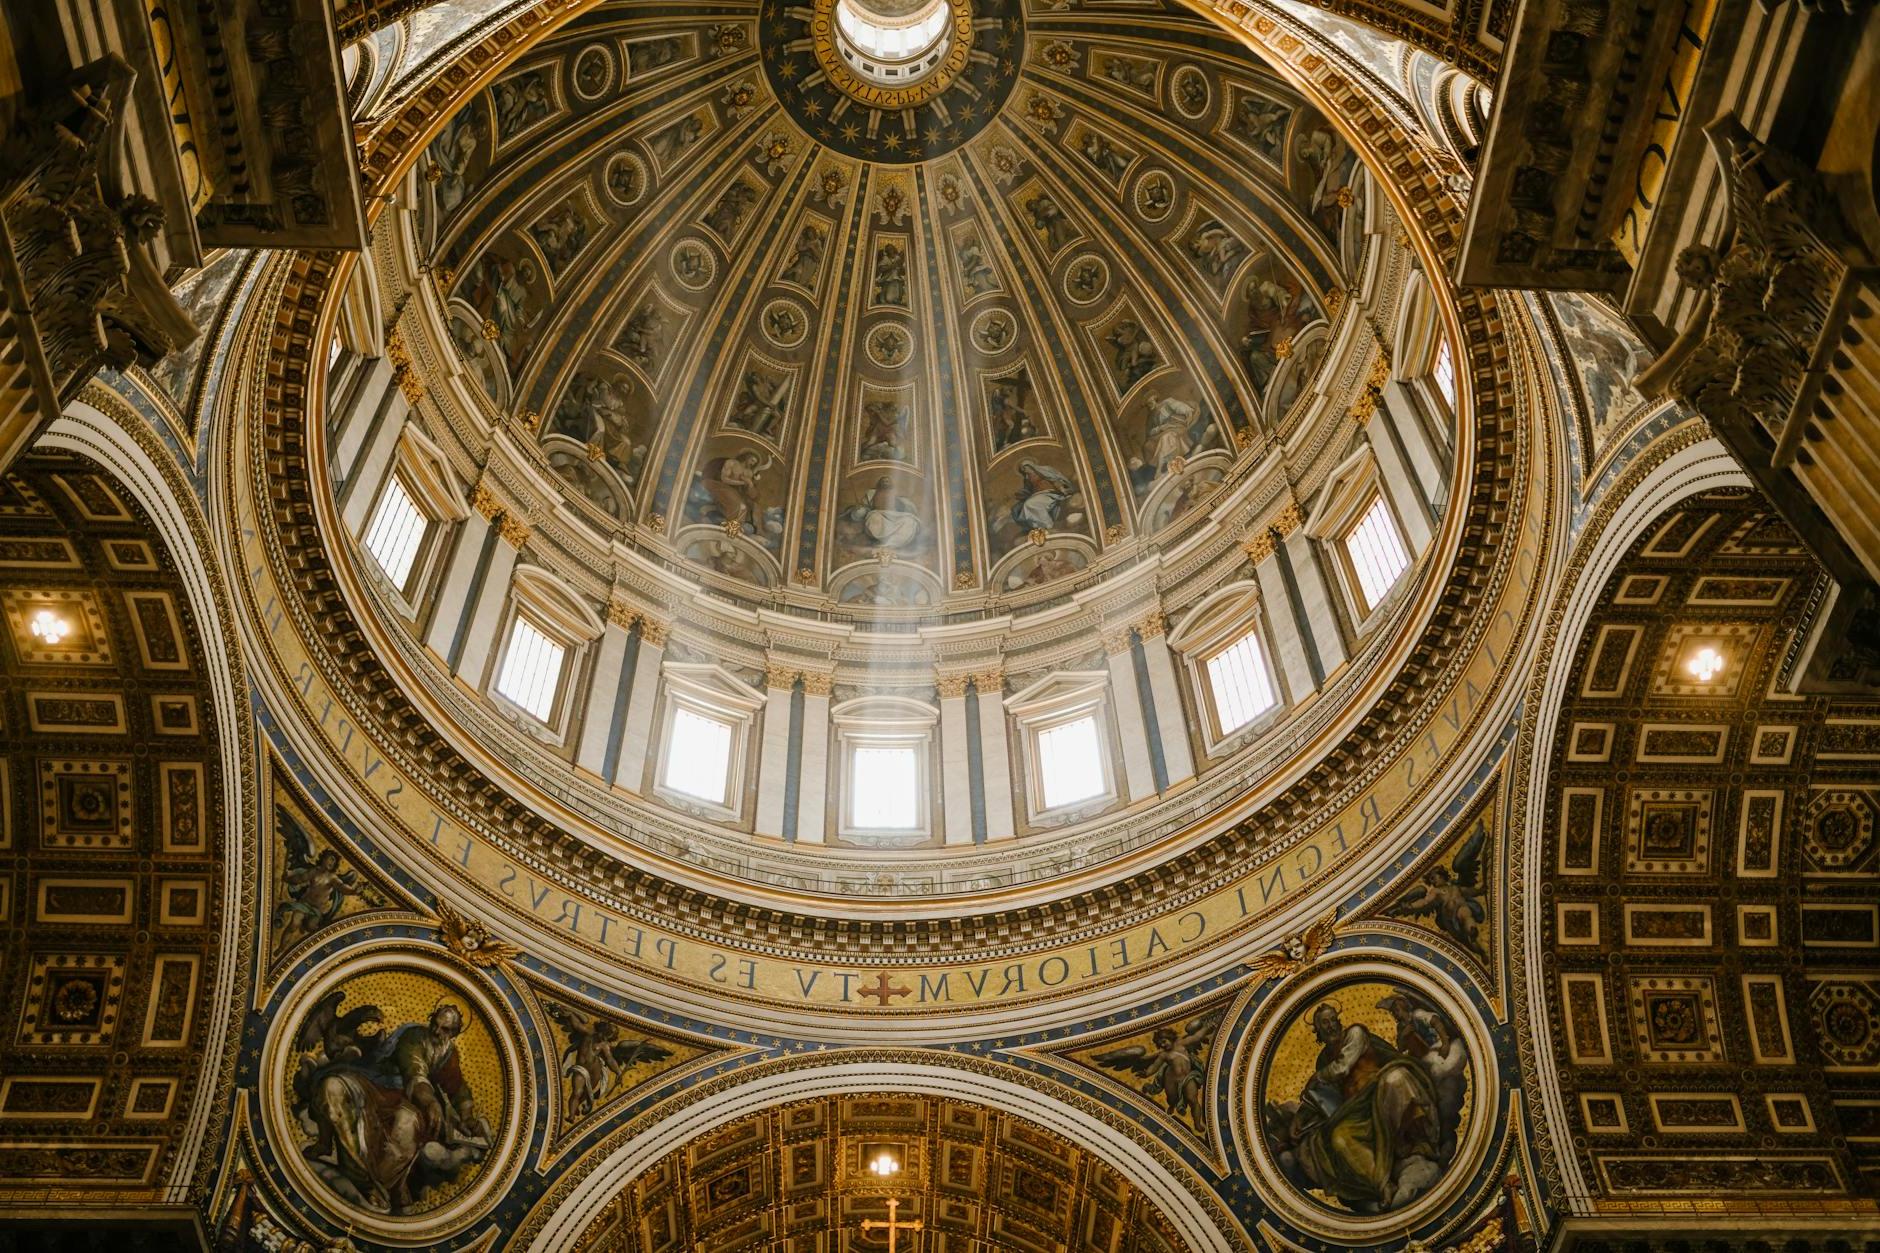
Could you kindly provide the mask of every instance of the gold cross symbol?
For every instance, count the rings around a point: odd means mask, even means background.
[[[875,1231],[884,1231],[888,1234],[887,1253],[895,1253],[898,1233],[903,1231],[916,1232],[925,1230],[923,1220],[916,1219],[905,1222],[897,1222],[896,1218],[899,1202],[898,1198],[888,1198],[889,1218],[885,1220],[864,1219],[860,1225],[862,1233],[866,1234]]]

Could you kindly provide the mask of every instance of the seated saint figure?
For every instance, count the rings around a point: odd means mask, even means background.
[[[1325,1191],[1357,1213],[1380,1213],[1403,1206],[1433,1186],[1447,1164],[1444,1142],[1453,1143],[1453,1131],[1445,1134],[1443,1105],[1428,1066],[1379,1038],[1361,1023],[1345,1026],[1338,1007],[1328,1002],[1315,1008],[1311,1025],[1321,1046],[1314,1070],[1295,1101],[1266,1103],[1265,1125],[1281,1169],[1301,1189]]]

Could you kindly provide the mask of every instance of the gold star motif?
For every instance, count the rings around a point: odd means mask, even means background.
[[[852,142],[859,136],[860,127],[856,124],[850,123],[844,125],[842,129],[842,133],[844,140]]]

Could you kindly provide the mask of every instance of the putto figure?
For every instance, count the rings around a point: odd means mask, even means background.
[[[1226,1011],[1222,1007],[1189,1021],[1179,1035],[1170,1027],[1160,1027],[1153,1033],[1150,1045],[1133,1045],[1093,1055],[1093,1060],[1106,1068],[1128,1071],[1149,1080],[1139,1089],[1146,1095],[1161,1097],[1172,1115],[1191,1122],[1197,1132],[1206,1134],[1210,1122],[1205,1092],[1207,1053]]]
[[[616,1023],[557,1003],[544,1003],[550,1017],[567,1032],[569,1042],[561,1056],[561,1071],[565,1084],[567,1119],[570,1123],[585,1117],[623,1085],[630,1070],[644,1063],[670,1059],[671,1051],[643,1037],[623,1037]]]

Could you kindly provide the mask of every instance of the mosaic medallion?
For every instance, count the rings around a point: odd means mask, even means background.
[[[1306,1205],[1287,1205],[1314,1227],[1376,1216],[1380,1224],[1413,1223],[1446,1198],[1474,1153],[1483,1121],[1481,1085],[1490,1049],[1472,1013],[1441,985],[1420,974],[1368,962],[1296,989],[1267,1021],[1255,1046],[1249,1133],[1260,1137],[1262,1170]]]
[[[286,1030],[267,1045],[276,1088],[269,1105],[275,1149],[309,1196],[343,1221],[390,1233],[433,1233],[462,1224],[486,1206],[514,1147],[519,1107],[514,1058],[490,995],[422,956],[382,952],[316,981],[275,1023]]]

